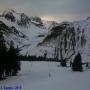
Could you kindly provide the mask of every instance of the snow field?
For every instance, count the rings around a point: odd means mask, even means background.
[[[89,69],[84,71],[85,72],[72,72],[70,68],[62,67],[58,67],[56,66],[60,64],[56,62],[30,62],[26,61],[28,62],[22,62],[21,67],[22,69],[18,75],[19,76],[14,76],[2,81],[0,81],[0,86],[13,86],[11,87],[17,86],[21,86],[22,88],[22,90],[90,90],[90,71]]]

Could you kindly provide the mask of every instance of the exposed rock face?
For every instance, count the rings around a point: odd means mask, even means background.
[[[15,46],[23,47],[22,49],[22,53],[25,54],[32,54],[32,52],[35,56],[38,53],[40,56],[42,52],[43,54],[45,50],[49,51],[49,53],[53,53],[56,52],[55,55],[59,57],[61,60],[61,58],[66,59],[72,59],[79,51],[83,58],[87,58],[88,61],[90,57],[90,47],[89,49],[90,43],[90,17],[84,20],[75,22],[66,22],[58,23],[54,21],[44,21],[39,17],[30,17],[23,13],[18,13],[13,10],[5,10],[1,16],[0,14],[0,33],[2,33],[7,45],[9,45],[10,41],[13,41],[15,44]],[[50,47],[47,48],[48,45],[49,46],[54,47],[54,49],[50,49]],[[40,46],[42,46],[42,49],[41,47],[37,47],[37,45]],[[45,45],[46,47],[45,47],[41,45]]]
[[[89,44],[90,46],[90,41],[87,41],[90,39],[89,35],[90,33],[90,29],[89,31],[90,27],[90,20],[86,20],[88,19],[78,22],[71,22],[73,23],[68,22],[64,22],[59,24],[59,25],[52,28],[50,33],[49,34],[43,41],[41,44],[44,45],[42,44],[50,45],[57,48],[58,50],[58,54],[59,52],[58,57],[61,59],[71,59],[75,54],[79,52],[84,56],[87,57],[84,55],[89,54],[89,49],[90,51]]]

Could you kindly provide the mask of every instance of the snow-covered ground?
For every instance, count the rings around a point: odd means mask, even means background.
[[[21,69],[22,67],[22,69],[18,75],[19,76],[14,76],[2,81],[0,81],[0,88],[2,85],[2,87],[6,86],[8,87],[12,87],[14,88],[16,86],[21,87],[21,89],[21,90],[90,90],[90,71],[89,69],[85,69],[84,72],[72,72],[70,68],[69,67],[65,68],[59,67],[56,67],[60,64],[56,62],[22,62]],[[16,89],[16,90],[20,90],[20,89]],[[10,90],[12,90],[11,88]]]

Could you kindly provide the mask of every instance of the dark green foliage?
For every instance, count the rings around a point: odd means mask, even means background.
[[[78,53],[75,57],[75,58],[72,64],[72,70],[75,71],[82,71],[83,70],[82,65],[82,59],[80,53]]]
[[[0,80],[1,80],[7,76],[17,75],[17,74],[20,69],[20,64],[19,55],[20,57],[19,53],[19,49],[18,48],[14,48],[14,46],[12,42],[11,42],[9,50],[6,48],[5,41],[1,32],[0,33]]]
[[[20,66],[19,55],[19,49],[18,48],[14,48],[13,43],[14,42],[11,42],[10,47],[10,49],[8,51],[8,56],[7,54],[8,58],[8,61],[10,65],[9,69],[10,68],[9,70],[11,70],[11,74],[14,75],[15,75],[19,72],[17,71],[20,70]]]
[[[4,63],[5,61],[7,50],[5,46],[5,42],[2,34],[0,31],[0,79],[4,78],[3,77],[3,75],[5,68],[6,64]]]

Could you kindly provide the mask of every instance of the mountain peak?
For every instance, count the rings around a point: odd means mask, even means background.
[[[11,9],[8,9],[4,11],[2,15],[4,17],[8,20],[12,21],[10,22],[15,22],[15,18],[14,14],[17,13],[15,11]]]
[[[8,10],[4,10],[3,14],[14,13],[15,13],[17,12],[12,9],[6,9]]]

